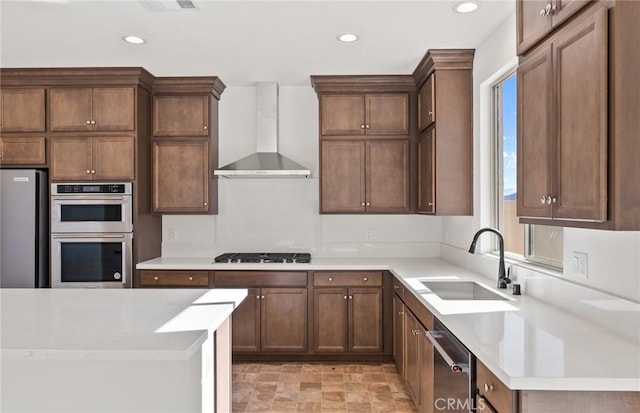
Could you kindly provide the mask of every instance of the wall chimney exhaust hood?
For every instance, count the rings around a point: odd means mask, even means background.
[[[215,170],[214,174],[221,177],[230,178],[275,178],[310,177],[311,171],[288,158],[278,153],[278,86],[276,82],[256,82],[256,99],[257,153],[248,156]]]

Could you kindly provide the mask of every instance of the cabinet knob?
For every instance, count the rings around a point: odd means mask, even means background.
[[[208,126],[206,125],[204,125],[203,128],[204,130],[208,130]]]
[[[346,294],[343,298],[346,300],[347,298]]]
[[[368,281],[368,277],[363,277],[363,281],[366,282]]]
[[[91,124],[94,125],[96,124],[96,121],[95,120],[91,120]]]
[[[363,123],[361,126],[361,129],[365,129],[365,125]]]
[[[154,276],[153,279],[156,281],[158,281],[159,277],[158,276]]]
[[[91,120],[87,120],[86,123],[88,125],[92,124],[91,123]]]
[[[493,391],[494,390],[494,386],[486,383],[485,382],[484,387],[485,392]]]
[[[353,299],[353,296],[349,295],[351,296],[348,296],[348,299],[351,300]]]
[[[86,170],[86,173],[89,174],[91,173],[91,170]]]
[[[428,115],[431,116],[433,115],[433,111],[428,111]]]
[[[372,203],[368,202],[367,201],[366,206],[371,206],[371,204]]]
[[[191,276],[188,277],[189,281],[193,281],[193,277]]]
[[[399,289],[399,286],[397,285],[395,285],[393,286],[395,290]]]
[[[91,174],[95,174],[97,172],[95,170],[91,170]]]
[[[363,202],[362,201],[361,206],[365,206],[365,203]]]
[[[405,313],[403,311],[399,311],[398,314],[398,315],[402,315]]]
[[[433,206],[433,202],[428,202],[428,206]]]
[[[371,126],[367,124],[366,127],[366,129],[369,129],[370,127]]]
[[[256,299],[260,300],[258,299],[260,299],[260,295],[256,295]]]
[[[264,299],[266,297],[263,295],[262,294],[261,299]]]
[[[204,202],[204,206],[207,206],[209,204],[206,202]]]
[[[555,204],[557,202],[557,198],[556,197],[552,197],[551,199],[551,203]]]
[[[330,276],[328,279],[329,282],[332,282],[333,280],[332,276],[331,278]]]

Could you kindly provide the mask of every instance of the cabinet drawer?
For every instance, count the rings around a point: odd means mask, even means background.
[[[382,286],[382,272],[370,271],[358,271],[354,272],[314,272],[314,286],[348,287],[355,286],[373,286],[377,287]]]
[[[307,287],[307,272],[268,271],[214,271],[214,287],[263,287],[296,286]]]
[[[209,275],[208,271],[141,271],[140,276],[139,285],[143,287],[155,286],[170,287],[208,287],[209,283]]]
[[[504,413],[516,412],[517,392],[511,390],[505,385],[478,360],[477,363],[477,384],[479,395],[483,397],[499,412]]]

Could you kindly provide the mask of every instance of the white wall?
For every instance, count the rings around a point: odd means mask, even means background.
[[[163,216],[163,256],[214,256],[219,253],[233,251],[310,251],[316,256],[438,256],[440,250],[441,218],[412,215],[319,215],[318,148],[318,102],[316,93],[310,86],[305,87],[280,87],[279,110],[279,149],[282,154],[309,168],[312,172],[312,179],[219,179],[219,214],[215,216]],[[256,148],[255,87],[228,87],[220,99],[219,156],[221,166],[254,152]]]
[[[515,29],[515,14],[499,25],[477,50],[474,65],[474,203],[475,213],[474,217],[447,217],[442,220],[443,258],[460,263],[484,273],[493,278],[497,272],[497,260],[478,255],[472,256],[466,252],[474,233],[478,228],[490,225],[490,204],[491,162],[489,155],[491,151],[490,106],[489,85],[497,78],[499,73],[516,64]],[[564,228],[564,273],[555,275],[574,284],[590,287],[636,301],[640,301],[640,232],[618,232]],[[588,279],[573,273],[571,255],[574,251],[588,254]],[[532,277],[550,277],[549,273],[518,269],[523,282],[525,273]],[[483,245],[487,249],[489,235]]]

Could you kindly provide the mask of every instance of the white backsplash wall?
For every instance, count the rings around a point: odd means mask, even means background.
[[[497,261],[466,253],[475,231],[482,226],[487,226],[490,221],[491,173],[490,151],[492,150],[490,120],[487,114],[490,109],[490,102],[481,85],[493,77],[499,71],[515,61],[516,56],[515,37],[515,15],[512,15],[497,27],[494,31],[476,51],[474,66],[474,202],[475,215],[471,217],[445,217],[442,221],[442,257],[494,278],[497,273]],[[568,281],[573,284],[589,287],[635,301],[640,303],[640,231],[608,231],[565,228],[564,233],[563,257],[564,270],[559,279]],[[588,274],[586,278],[573,273],[572,255],[574,251],[588,254]],[[551,277],[547,272],[527,270],[527,274],[542,278]],[[563,299],[561,295],[553,296],[550,289],[546,294],[550,301],[559,301]],[[480,241],[485,250],[490,241],[490,236],[484,234]]]
[[[312,178],[258,179],[219,179],[219,215],[164,215],[162,256],[211,256],[230,251],[309,251],[316,256],[439,256],[440,250],[441,218],[413,215],[319,215],[318,142],[318,100],[316,94],[309,83],[309,87],[279,87],[279,152],[312,170]],[[255,112],[255,87],[228,87],[222,95],[219,110],[219,159],[222,166],[256,151]]]

